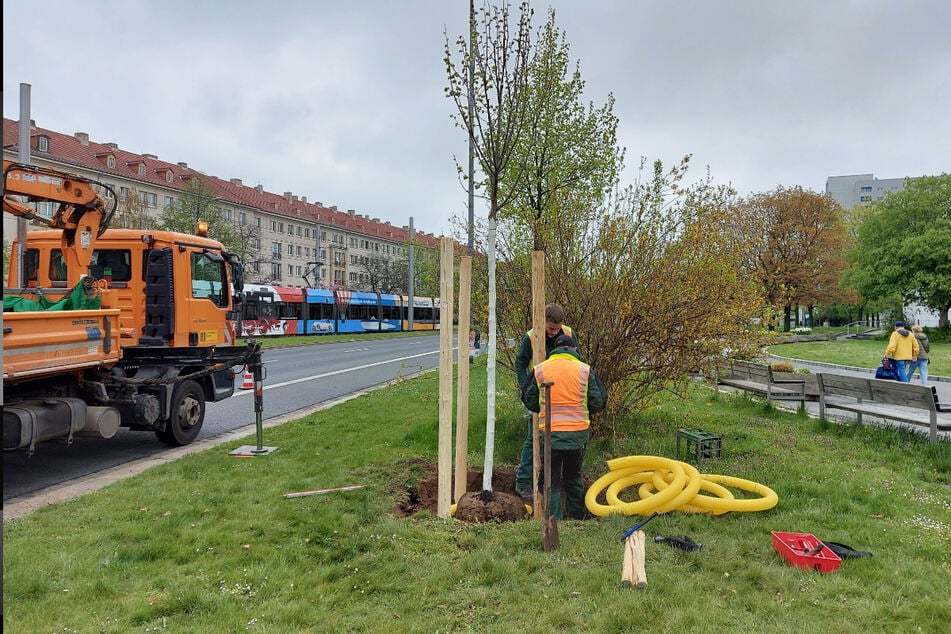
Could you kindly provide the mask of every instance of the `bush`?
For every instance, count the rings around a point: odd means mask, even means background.
[[[771,363],[771,368],[773,372],[794,372],[794,364],[790,361],[782,361],[778,362]]]

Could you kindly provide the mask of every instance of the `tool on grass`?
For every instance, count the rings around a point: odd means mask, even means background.
[[[660,514],[655,510],[650,516],[643,520],[627,531],[622,535],[619,541],[623,542],[630,536],[635,532],[643,527],[647,523]]]
[[[658,535],[654,537],[654,541],[658,543],[665,542],[674,547],[689,552],[700,552],[702,548],[702,544],[697,543],[687,536],[680,536],[666,537]]]
[[[556,518],[551,513],[551,401],[550,397],[553,381],[543,381],[541,385],[545,391],[545,441],[543,467],[544,473],[544,484],[542,505],[543,509],[542,525],[543,547],[545,553],[559,547],[559,538]]]

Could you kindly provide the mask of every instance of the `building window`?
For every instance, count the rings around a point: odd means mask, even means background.
[[[291,237],[294,233],[294,225],[289,223],[287,226],[288,230],[288,235],[291,235]]]
[[[174,176],[172,171],[167,169],[166,174],[166,182],[168,183],[172,183],[173,181]]]
[[[174,206],[174,198],[171,196],[165,196],[164,201],[165,199],[165,208],[170,208]]]
[[[281,268],[280,264],[276,263],[271,263],[271,272],[272,278],[276,281],[281,281]]]
[[[302,248],[299,244],[296,248],[296,251],[297,257],[301,257],[302,253]]]
[[[302,228],[301,226],[297,226],[296,231],[297,237],[301,237],[302,235]]]
[[[246,213],[242,210],[239,215],[239,222],[242,226],[246,224]]]
[[[262,226],[262,219],[259,217],[255,217],[255,225],[257,228],[261,228]]]
[[[270,223],[270,231],[274,233],[277,229],[277,225],[276,220],[271,220]]]
[[[146,169],[144,163],[140,163],[138,166],[138,171],[137,169],[138,174],[141,178],[145,176]]]
[[[129,195],[129,191],[128,187],[120,186],[119,191],[119,198],[122,202],[123,201],[127,199]]]
[[[278,225],[278,231],[281,233],[285,232],[284,231],[284,224],[283,222],[279,222]]]
[[[107,157],[107,166],[112,169],[116,168],[116,164],[115,157],[111,155]]]
[[[49,151],[49,137],[42,135],[38,137],[37,148],[39,152],[43,152],[45,153]]]

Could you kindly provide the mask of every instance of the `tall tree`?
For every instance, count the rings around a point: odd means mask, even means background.
[[[812,306],[818,303],[834,301],[839,294],[839,277],[846,264],[842,255],[846,231],[844,215],[840,205],[830,197],[796,187],[787,189],[780,187],[773,191],[754,195],[737,203],[734,209],[734,231],[737,239],[746,244],[746,267],[758,282],[766,304],[773,315],[782,310],[787,331],[790,324],[790,311],[795,306]]]
[[[476,12],[471,4],[469,38],[459,37],[456,41],[456,51],[459,61],[455,60],[448,36],[445,41],[445,62],[448,78],[447,94],[457,108],[453,117],[457,124],[466,130],[484,177],[483,185],[489,201],[488,273],[489,283],[488,297],[487,426],[484,489],[490,490],[494,448],[497,330],[496,326],[495,245],[498,214],[512,198],[503,191],[502,181],[524,128],[528,102],[526,95],[529,78],[529,63],[531,48],[531,20],[533,12],[526,1],[520,4],[517,24],[511,25],[508,4],[493,8],[487,4]]]
[[[939,313],[939,327],[948,327],[951,307],[951,174],[910,179],[904,189],[873,203],[859,221],[855,248],[850,251],[848,258],[851,265],[849,279],[866,300],[879,301],[897,297],[905,303],[917,302]]]

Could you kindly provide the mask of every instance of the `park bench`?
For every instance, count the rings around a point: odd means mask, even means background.
[[[935,387],[887,380],[820,372],[816,374],[819,390],[819,417],[824,420],[826,409],[839,409],[856,413],[858,425],[863,423],[863,414],[928,427],[930,440],[937,443],[937,432],[951,430],[951,417],[943,415],[939,418]]]
[[[718,367],[717,383],[766,396],[767,402],[778,401],[798,401],[803,408],[805,399],[805,379],[777,379],[769,364],[736,359],[732,359]]]

